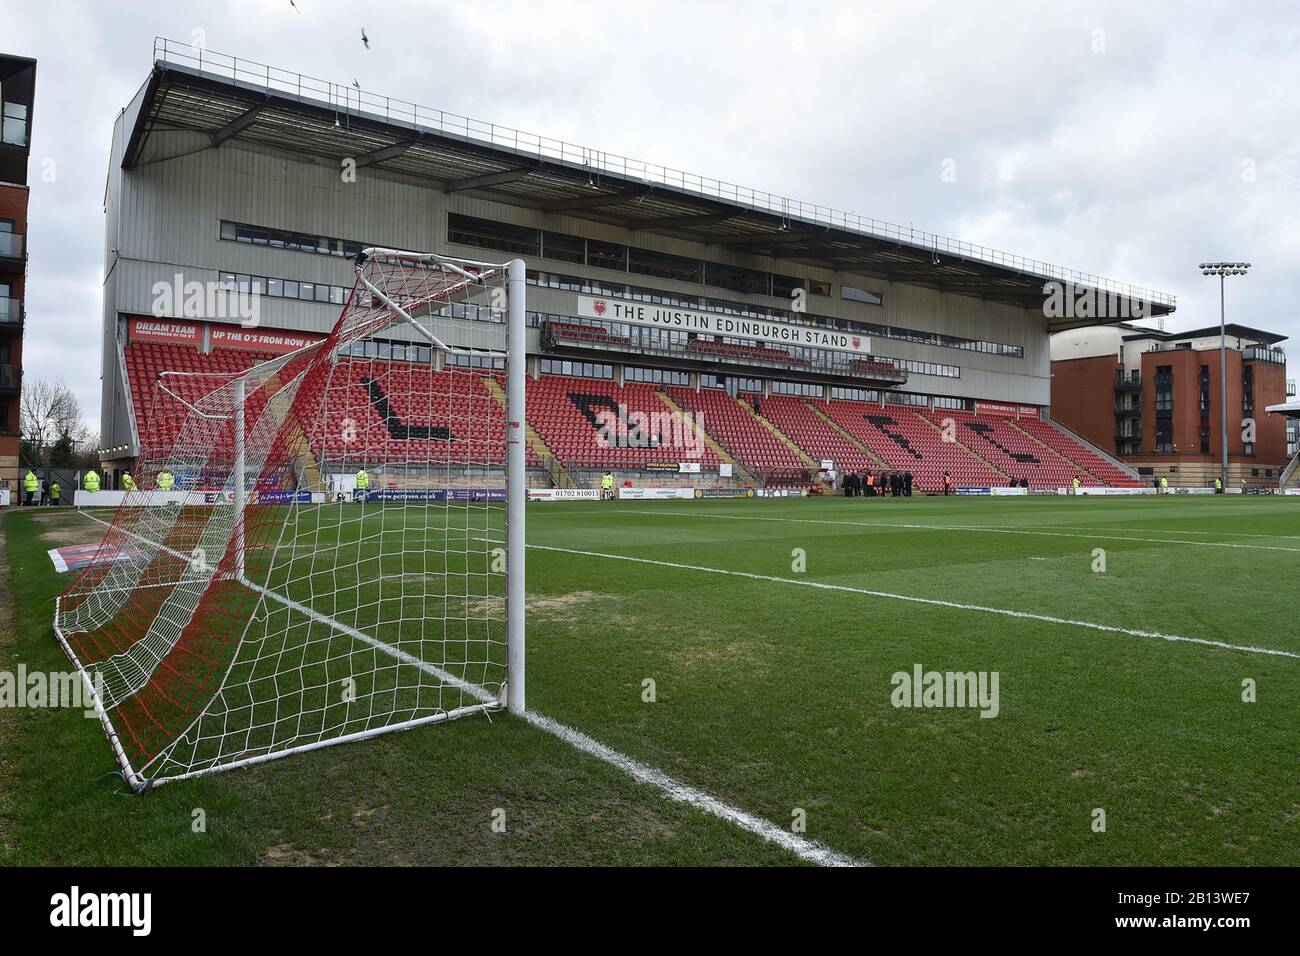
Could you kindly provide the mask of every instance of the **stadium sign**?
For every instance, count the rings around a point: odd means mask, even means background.
[[[868,355],[871,350],[871,339],[866,336],[813,326],[797,325],[783,322],[637,302],[606,297],[579,296],[578,313],[581,317],[677,331],[748,339],[771,344],[825,349]]]
[[[599,500],[600,493],[598,489],[583,489],[575,488],[569,489],[551,488],[547,489],[537,488],[530,488],[528,492],[528,499],[545,501],[566,500]]]
[[[1078,489],[1058,488],[1056,493],[1064,495],[1072,494],[1083,495],[1139,495],[1151,493],[1152,489],[1124,487],[1094,487],[1082,486]]]
[[[129,341],[134,343],[179,344],[196,346],[201,343],[201,326],[194,323],[166,319],[134,318],[129,322],[128,335]]]
[[[1010,405],[998,403],[975,401],[974,406],[974,412],[978,415],[999,415],[1013,417],[1027,416],[1032,417],[1038,417],[1040,409],[1036,406],[1022,405]]]
[[[210,332],[210,342],[213,348],[222,348],[249,349],[277,354],[287,354],[317,343],[321,340],[322,336],[303,333],[270,331],[252,331],[240,328],[213,325]]]
[[[449,501],[470,502],[501,502],[506,500],[505,488],[457,488],[421,489],[417,488],[397,489],[381,489],[365,491],[354,491],[353,501],[378,502],[445,502]]]
[[[619,500],[666,500],[689,499],[694,498],[694,490],[689,487],[638,487],[628,488],[617,488]]]
[[[753,488],[746,487],[744,488],[694,488],[694,498],[751,498],[756,496]]]

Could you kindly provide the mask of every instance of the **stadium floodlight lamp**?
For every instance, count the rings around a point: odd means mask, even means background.
[[[1199,267],[1205,276],[1215,275],[1220,278],[1220,310],[1221,314],[1220,329],[1220,397],[1222,453],[1220,478],[1224,489],[1228,484],[1229,453],[1227,419],[1226,325],[1225,306],[1225,280],[1228,275],[1246,275],[1252,264],[1247,262],[1236,261],[1232,262],[1221,261],[1219,262],[1202,262]]]

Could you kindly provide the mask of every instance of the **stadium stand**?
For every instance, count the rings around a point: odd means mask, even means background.
[[[488,466],[503,460],[505,444],[502,407],[482,374],[452,369],[438,371],[429,365],[397,361],[341,358],[331,384],[332,396],[347,395],[345,402],[332,401],[326,411],[326,427],[313,429],[315,441],[324,443],[325,456],[337,461],[353,461],[371,467],[385,463],[427,459],[438,464],[454,462]]]
[[[705,430],[751,472],[782,478],[788,478],[805,473],[810,467],[808,461],[770,429],[766,427],[752,411],[740,406],[740,401],[749,402],[752,410],[752,394],[742,393],[738,400],[717,389],[702,389],[696,392],[688,388],[675,387],[668,390],[670,395],[684,410],[702,413]]]
[[[856,445],[810,408],[804,400],[789,396],[774,395],[761,400],[761,413],[809,455],[816,463],[829,458],[839,471],[879,470],[883,464]]]
[[[961,444],[943,441],[940,431],[929,419],[905,407],[887,406],[850,401],[836,401],[816,404],[819,408],[895,470],[912,472],[915,486],[923,491],[941,490],[944,470],[949,471],[956,485],[977,487],[1008,484],[1009,477],[1000,473]]]
[[[926,416],[942,428],[948,418],[954,423],[956,439],[1014,481],[1026,480],[1030,488],[1055,488],[1068,486],[1077,473],[1082,483],[1092,486],[1103,484],[1088,472],[1059,454],[1054,454],[1023,432],[1015,428],[1011,419],[1000,416],[978,416],[966,411],[936,410]]]
[[[601,413],[628,414],[637,413],[664,415],[672,413],[670,407],[662,401],[653,386],[635,383],[620,386],[608,380],[545,376],[527,382],[527,398],[530,422],[540,437],[558,459],[579,469],[614,468],[624,470],[643,470],[648,465],[666,465],[699,460],[702,468],[715,469],[721,460],[706,444],[698,456],[688,454],[688,449],[680,447],[660,448],[660,435],[652,436],[649,444],[637,448],[635,440],[625,444],[616,440],[612,446],[601,439]]]
[[[152,420],[159,375],[163,372],[185,372],[217,376],[230,376],[244,371],[256,364],[273,357],[269,354],[235,349],[222,349],[203,354],[192,347],[146,343],[128,343],[123,350],[131,397],[141,441],[159,447],[172,444],[180,419],[175,416],[165,416],[156,421]],[[207,387],[214,387],[214,380],[207,380]]]
[[[1104,458],[1082,440],[1065,431],[1054,423],[1032,418],[1020,418],[1012,425],[1048,448],[1056,452],[1079,468],[1081,480],[1089,475],[1099,480],[1093,484],[1103,484],[1115,487],[1141,487],[1143,483]]]
[[[745,344],[694,338],[685,347],[686,352],[713,355],[729,358],[792,365],[811,365],[810,360],[792,355],[786,350],[769,346]]]
[[[671,387],[665,393],[687,413],[702,413],[706,432],[745,469],[772,485],[799,483],[822,459],[831,459],[839,472],[890,469],[912,472],[918,491],[939,490],[945,469],[959,486],[1005,485],[1024,478],[1034,488],[1067,487],[1076,474],[1086,486],[1138,487],[1141,483],[1072,434],[1047,421],[941,409],[929,410],[844,400],[824,401],[777,395],[762,398],[756,412],[752,392],[733,399],[721,390]],[[327,436],[342,434],[342,419],[351,417],[373,465],[410,459],[417,447],[441,448],[434,460],[498,460],[503,440],[491,423],[499,418],[500,382],[491,374],[458,370],[436,371],[413,362],[341,359],[339,372],[346,376],[348,403],[327,410],[324,451],[332,458],[345,458],[348,451]],[[546,454],[574,469],[653,470],[696,459],[704,470],[716,470],[721,458],[706,443],[697,456],[657,435],[647,443],[602,443],[602,410],[614,414],[626,436],[626,420],[616,417],[636,412],[663,415],[673,410],[653,385],[544,375],[528,381],[529,422],[537,439],[527,445],[528,466],[543,467]],[[187,346],[132,342],[123,351],[141,441],[154,445],[171,441],[178,417],[153,418],[158,380],[162,371],[190,372],[214,378],[173,381],[173,388],[202,388],[275,356],[255,351],[222,348],[205,353]],[[944,419],[955,422],[957,442],[943,442]]]
[[[546,329],[551,338],[573,340],[591,344],[604,345],[631,346],[628,337],[617,335],[599,327],[584,325],[577,323],[568,323],[551,320],[547,322]]]

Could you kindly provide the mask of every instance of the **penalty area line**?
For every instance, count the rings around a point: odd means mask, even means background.
[[[1300,548],[1227,542],[1188,541],[1165,538],[1147,538],[1107,533],[1092,533],[1086,534],[1021,528],[872,521],[862,521],[754,515],[732,515],[710,512],[694,515],[688,512],[635,509],[621,509],[609,513],[616,515],[621,514],[654,515],[659,514],[707,519],[832,525],[869,528],[929,531],[951,531],[993,534],[1042,536],[1094,540],[1114,540],[1155,544],[1268,551],[1300,552]]]
[[[532,726],[554,736],[578,750],[619,770],[637,782],[654,788],[675,802],[682,803],[716,817],[783,849],[804,861],[823,866],[852,867],[869,865],[822,844],[786,830],[769,821],[726,803],[651,766],[613,749],[578,730],[534,710],[525,710],[520,717]],[[285,596],[243,578],[239,581],[251,589],[338,631],[451,684],[485,702],[496,699],[496,695],[483,688]],[[127,532],[138,539],[182,558],[178,552],[133,532]],[[84,517],[110,528],[110,523],[79,509]]]
[[[617,560],[663,567],[744,578],[751,580],[792,585],[966,611],[970,611],[1136,637],[1152,638],[1240,652],[1300,659],[1300,653],[1272,648],[1235,644],[1207,639],[1065,618],[1031,612],[985,606],[809,580],[802,580],[758,573],[673,562],[614,553],[599,552],[529,543],[530,549]]]

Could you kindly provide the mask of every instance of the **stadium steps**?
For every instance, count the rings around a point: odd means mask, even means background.
[[[735,396],[734,400],[762,425],[796,454],[812,469],[816,469],[819,465],[808,453],[785,434],[770,420],[755,410],[750,404]]]
[[[954,432],[954,439],[952,443],[958,446],[992,470],[1009,481],[1011,476],[1002,469],[986,458],[964,442]],[[943,431],[942,427],[930,417],[916,413],[911,413],[917,418],[924,422],[941,435]]]
[[[888,467],[887,463],[877,455],[863,442],[827,415],[812,402],[803,402],[804,406],[820,419],[830,428],[842,437],[849,443],[871,459],[877,467],[884,469]]]
[[[577,488],[577,482],[567,468],[552,451],[530,422],[525,421],[525,438],[528,444],[547,472],[554,488]],[[507,397],[500,383],[494,377],[486,376],[483,380],[488,391],[496,400],[505,414],[507,407]]]
[[[1098,481],[1103,485],[1108,484],[1098,476],[1094,474],[1080,462],[1074,461],[1042,441],[1036,436],[1019,426],[1017,422],[1011,421],[1007,423],[1013,428],[1026,436],[1051,455],[1066,462],[1072,467]]]
[[[1300,486],[1300,454],[1297,454],[1290,462],[1284,470],[1279,478],[1279,489],[1284,490],[1289,487],[1293,487]]]
[[[703,441],[718,457],[721,461],[731,464],[733,469],[733,476],[748,484],[752,485],[757,483],[753,474],[734,456],[703,428],[697,428],[693,417],[665,392],[660,391],[656,393],[662,402],[676,414],[680,416],[682,421],[690,424],[691,428],[697,431]]]

